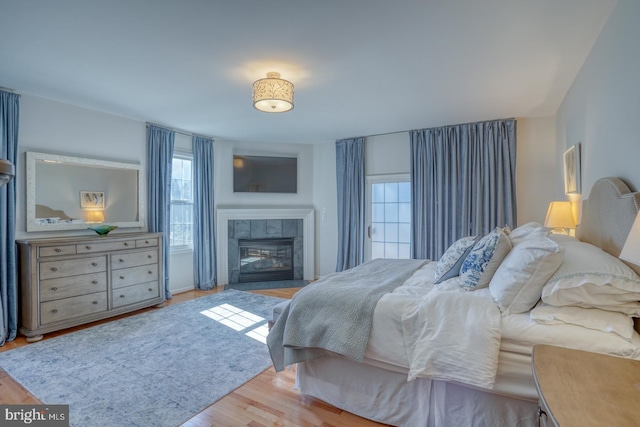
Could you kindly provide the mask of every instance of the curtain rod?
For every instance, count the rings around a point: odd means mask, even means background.
[[[193,137],[194,136],[202,137],[214,140],[214,137],[205,135],[198,134],[166,126],[154,123],[148,122],[147,121],[146,125],[147,129],[150,125],[167,129],[174,131],[176,133],[184,135]]]
[[[16,90],[9,88],[1,86],[0,85],[0,90],[3,91],[9,92],[15,94],[19,97],[23,96],[21,94],[16,92]]]
[[[387,132],[385,133],[374,134],[362,136],[346,138],[340,138],[340,140],[344,139],[365,138],[373,137],[390,135],[395,134],[408,133],[415,130],[433,129],[438,128],[443,128],[464,125],[469,124],[486,123],[498,121],[515,120],[517,119],[513,117],[511,118],[506,118],[491,120],[487,120],[475,122],[467,122],[449,125],[437,126],[433,126],[425,128],[416,128],[398,131]]]

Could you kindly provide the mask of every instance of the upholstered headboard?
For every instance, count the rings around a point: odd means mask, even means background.
[[[640,192],[632,192],[622,180],[610,177],[601,179],[595,182],[589,194],[588,199],[583,201],[581,221],[576,231],[576,236],[579,240],[587,242],[599,247],[616,257],[620,255],[628,234],[640,209]],[[640,266],[627,263],[631,267],[640,275]]]
[[[595,182],[589,194],[588,199],[583,201],[581,221],[576,231],[576,236],[579,240],[587,242],[599,247],[618,258],[626,239],[640,208],[640,192],[632,192],[627,185],[621,179],[609,177],[601,179]],[[635,271],[640,275],[640,266],[626,263]],[[640,319],[635,318],[635,328],[640,334]]]

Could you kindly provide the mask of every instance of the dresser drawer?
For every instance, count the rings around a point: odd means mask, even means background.
[[[111,257],[111,267],[113,270],[149,264],[157,264],[158,260],[158,252],[155,248],[154,250],[131,252],[119,254],[113,254]]]
[[[159,243],[157,238],[151,238],[147,239],[144,239],[136,240],[136,246],[137,248],[146,247],[154,247],[158,246]]]
[[[63,255],[72,255],[76,254],[76,245],[63,245],[65,246],[47,247],[39,247],[39,256],[42,257],[58,256]]]
[[[158,264],[149,264],[149,265],[120,269],[112,272],[112,287],[114,289],[132,285],[149,281],[158,281]]]
[[[159,296],[159,281],[154,281],[121,288],[113,291],[112,296],[112,306],[115,308],[140,302],[150,299],[155,298]]]
[[[107,291],[107,274],[105,270],[104,272],[44,280],[40,280],[40,301],[44,302],[93,293]]]
[[[92,294],[73,297],[54,301],[44,302],[40,304],[41,314],[41,324],[44,325],[73,318],[92,314],[100,312],[107,311],[107,292],[100,292]]]
[[[84,244],[80,244],[76,245],[76,249],[78,254],[86,253],[99,252],[118,250],[131,249],[136,248],[136,241],[133,239],[129,240],[126,240],[114,242],[109,241],[105,242],[92,242]]]
[[[40,280],[50,279],[71,276],[104,271],[106,271],[106,256],[102,256],[98,257],[82,258],[65,260],[41,262],[39,265],[39,270]]]

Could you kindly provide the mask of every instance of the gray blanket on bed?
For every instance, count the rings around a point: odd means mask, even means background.
[[[373,312],[378,301],[384,294],[392,291],[406,280],[428,260],[414,260],[376,259],[349,270],[329,275],[305,287],[295,294],[291,302],[283,311],[267,337],[267,342],[275,370],[280,371],[289,365],[323,356],[330,352],[339,354],[357,361],[362,361],[368,340],[372,322]]]

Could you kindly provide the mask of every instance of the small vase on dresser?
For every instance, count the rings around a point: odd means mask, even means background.
[[[31,342],[42,339],[43,334],[111,317],[143,308],[164,303],[162,233],[134,233],[103,236],[34,239],[18,240],[21,322],[20,331]]]

